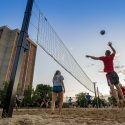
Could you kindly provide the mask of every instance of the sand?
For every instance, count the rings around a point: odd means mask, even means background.
[[[87,110],[80,108],[71,108],[67,109],[63,109],[63,111],[61,115],[60,116],[57,109],[55,113],[56,114],[51,115],[51,110],[49,109],[21,109],[17,111],[14,111],[13,116],[13,118],[0,119],[0,125],[125,125],[125,108],[124,110],[120,109],[119,110],[114,108],[115,109],[85,109]]]

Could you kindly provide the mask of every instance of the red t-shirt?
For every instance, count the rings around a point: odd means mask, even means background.
[[[123,93],[124,96],[125,94],[125,87],[121,87],[121,89]]]
[[[106,73],[110,72],[113,72],[114,70],[113,62],[115,54],[113,53],[109,56],[105,56],[99,57],[99,60],[102,60],[104,64],[104,72],[108,72]]]

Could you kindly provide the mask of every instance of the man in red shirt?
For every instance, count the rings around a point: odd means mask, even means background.
[[[117,74],[114,70],[113,62],[115,54],[116,54],[116,51],[113,47],[111,42],[109,42],[108,45],[112,50],[113,52],[112,54],[110,50],[106,50],[105,55],[105,56],[98,57],[87,55],[85,56],[88,58],[90,58],[96,60],[101,60],[103,62],[104,66],[104,72],[106,72],[106,76],[108,84],[112,93],[114,97],[117,101],[118,104],[121,103],[123,104],[124,102],[124,98],[123,93],[119,85],[119,78]],[[118,92],[120,98],[116,98],[119,97],[115,95],[117,94],[114,88],[114,86],[115,86]]]

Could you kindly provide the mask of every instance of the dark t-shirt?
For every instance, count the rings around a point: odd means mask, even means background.
[[[86,97],[87,101],[91,101],[91,96],[90,95],[86,95]]]

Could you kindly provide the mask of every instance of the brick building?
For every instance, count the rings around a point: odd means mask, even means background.
[[[17,29],[12,30],[9,28],[5,26],[1,27],[0,28],[0,89],[2,86],[4,81],[9,81],[12,70],[13,65],[16,52],[16,47],[17,41],[19,34],[19,30]],[[29,87],[27,86],[32,86],[34,70],[35,62],[36,53],[37,47],[36,45],[32,40],[28,38],[27,41],[29,45],[29,51],[25,53],[24,52],[23,59],[21,69],[20,77],[17,92],[20,96],[21,95],[25,92],[23,91]]]

